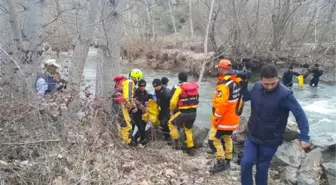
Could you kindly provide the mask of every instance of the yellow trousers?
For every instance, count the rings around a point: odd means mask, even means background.
[[[192,127],[196,118],[196,114],[195,112],[187,113],[183,113],[179,111],[178,111],[169,119],[168,124],[169,129],[172,139],[176,140],[180,138],[178,129],[178,125],[182,124],[183,126],[183,130],[186,136],[186,140],[185,141],[188,149],[194,147]]]
[[[210,134],[209,139],[213,138],[213,143],[216,149],[216,151],[215,155],[217,159],[224,159],[231,160],[232,158],[233,147],[231,135],[232,133],[232,131],[226,131],[218,130],[212,127],[213,131],[210,130]],[[225,145],[225,152],[221,141],[221,140],[223,138]],[[211,135],[212,133],[212,137]]]
[[[124,105],[121,105],[121,109],[122,117],[123,119],[121,121],[120,126],[120,132],[121,138],[126,144],[130,144],[131,142],[131,129],[132,131],[131,119],[128,111]]]

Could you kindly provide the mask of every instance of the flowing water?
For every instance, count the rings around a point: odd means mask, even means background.
[[[294,84],[293,90],[296,97],[305,111],[310,124],[310,134],[312,139],[323,136],[330,135],[336,133],[336,85],[329,85],[321,83],[318,88],[311,88],[308,84],[304,84],[301,88]],[[215,88],[216,78],[204,78],[201,84],[200,93],[200,104],[198,108],[196,123],[195,124],[201,127],[210,127],[211,104],[212,96]],[[160,78],[164,76],[169,77],[169,83],[168,87],[171,88],[178,83],[177,74],[176,72],[172,72],[161,70],[154,70],[147,66],[138,66],[129,64],[129,65],[122,66],[122,74],[127,75],[130,70],[134,68],[138,68],[142,70],[144,75],[144,78],[147,82],[147,89],[150,93],[154,92],[151,83],[154,78]],[[94,93],[96,70],[96,50],[90,50],[88,59],[85,66],[84,73],[85,79],[92,86],[92,90]],[[243,115],[248,117],[250,107],[249,103],[246,103],[244,110]],[[190,76],[188,80],[197,80]],[[296,120],[291,114],[290,119]]]

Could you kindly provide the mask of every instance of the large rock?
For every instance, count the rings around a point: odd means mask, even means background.
[[[288,166],[286,167],[281,170],[280,177],[281,181],[287,184],[288,184],[292,185],[297,184],[298,178],[298,169],[290,166]]]
[[[287,165],[297,168],[301,165],[302,160],[304,157],[304,153],[303,151],[295,141],[291,141],[293,142],[285,142],[280,146],[279,147],[273,159],[272,163],[272,167],[288,166]]]
[[[299,174],[298,181],[299,183],[308,184],[314,184],[319,185],[322,173],[321,163],[322,159],[322,152],[320,148],[317,148],[315,149],[309,153],[307,155],[303,161],[301,166],[299,170]]]
[[[291,141],[298,138],[300,133],[299,134],[299,130],[297,124],[297,123],[294,122],[289,120],[287,124],[284,136],[284,140],[289,141]]]
[[[194,144],[195,148],[198,148],[203,146],[204,141],[206,138],[208,134],[209,130],[209,128],[201,128],[197,126],[194,126],[193,129],[193,134]],[[180,141],[181,147],[185,147],[185,134],[183,133],[183,129],[180,129]]]
[[[329,184],[332,185],[336,184],[336,165],[335,161],[331,163],[322,163],[322,166],[327,179]]]
[[[327,149],[323,151],[322,152],[322,157],[324,162],[326,163],[331,162],[335,162],[336,160],[336,146],[332,146]]]

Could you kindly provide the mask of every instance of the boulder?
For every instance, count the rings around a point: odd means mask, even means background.
[[[286,167],[281,170],[280,177],[281,181],[287,184],[288,184],[292,185],[297,184],[298,178],[298,169],[290,166],[288,166]]]
[[[288,165],[297,168],[301,165],[302,160],[304,157],[304,153],[302,149],[300,147],[295,141],[290,141],[292,142],[285,142],[281,145],[279,147],[274,157],[271,165],[276,168],[277,167],[286,166]]]
[[[320,181],[322,173],[321,163],[322,159],[322,152],[320,148],[317,148],[315,149],[306,155],[305,159],[303,161],[301,166],[299,170],[299,174],[298,181],[304,184],[318,184],[322,183]]]
[[[299,174],[298,177],[298,185],[321,185],[317,183],[315,183],[317,182],[313,179],[309,177],[311,176],[304,174]]]
[[[324,162],[326,163],[331,162],[335,162],[336,160],[336,146],[332,146],[327,149],[323,151],[322,152],[322,157]]]
[[[300,137],[299,136],[300,133],[297,125],[298,124],[292,121],[288,121],[288,123],[287,123],[285,132],[284,136],[284,140],[289,141],[291,141]]]
[[[193,134],[194,144],[195,148],[199,148],[203,146],[204,141],[207,137],[209,130],[209,128],[201,128],[197,126],[194,126],[193,129]],[[185,147],[185,134],[183,133],[183,129],[180,129],[180,141],[181,147]]]
[[[325,175],[326,175],[327,180],[330,185],[336,184],[336,164],[335,162],[332,162],[328,163],[322,163],[323,170]]]

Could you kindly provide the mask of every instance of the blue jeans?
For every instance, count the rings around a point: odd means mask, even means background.
[[[268,169],[271,161],[278,147],[268,147],[251,142],[247,137],[244,144],[244,153],[243,157],[241,161],[241,184],[244,185],[253,185],[253,180],[252,173],[253,165],[256,164],[256,173],[255,177],[256,185],[267,185],[268,179]]]

